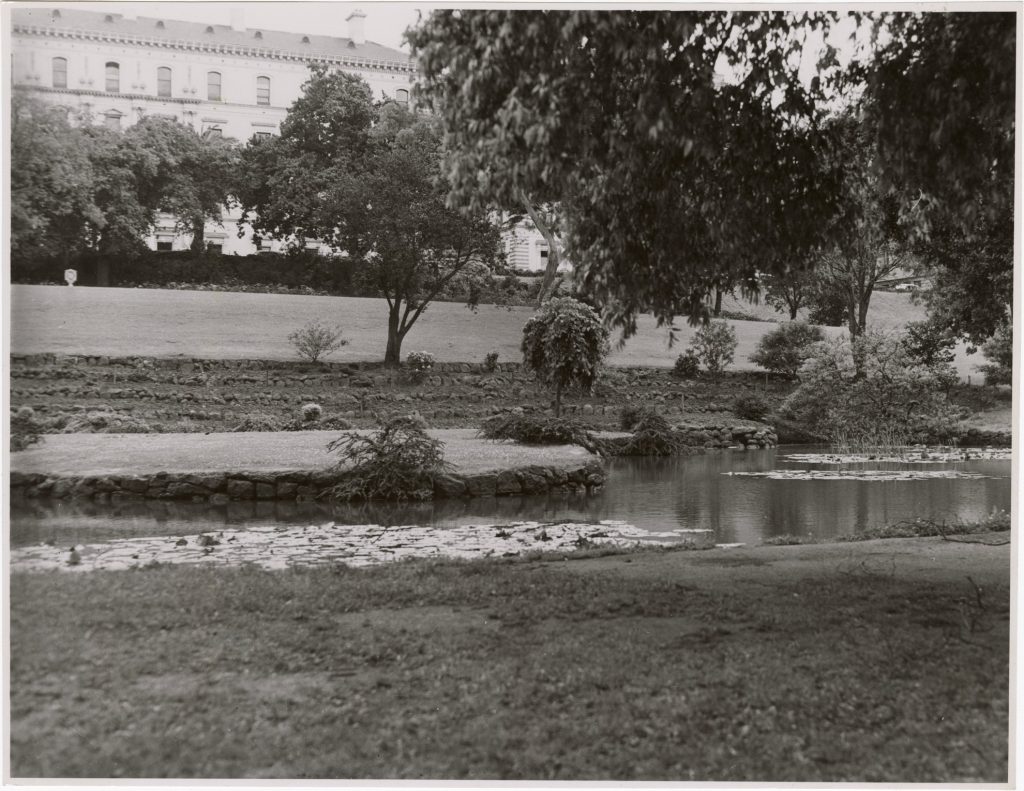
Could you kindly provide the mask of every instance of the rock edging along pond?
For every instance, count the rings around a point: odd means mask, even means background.
[[[281,500],[308,501],[316,499],[321,492],[341,479],[345,473],[330,471],[302,472],[293,470],[280,472],[176,473],[159,472],[151,475],[130,475],[54,476],[41,473],[10,472],[10,489],[12,496],[31,498],[85,498],[101,502],[140,499],[178,500],[219,503],[235,500]],[[544,493],[555,491],[590,494],[604,485],[606,472],[600,460],[591,460],[577,466],[533,465],[511,469],[464,474],[453,472],[435,477],[433,493],[435,498],[462,498]]]

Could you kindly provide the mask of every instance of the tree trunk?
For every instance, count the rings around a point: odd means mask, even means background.
[[[713,314],[716,318],[720,316],[722,307],[722,301],[723,295],[720,289],[716,288],[715,304],[714,307]]]
[[[549,249],[547,265],[538,296],[537,305],[541,304],[551,287],[557,273],[560,260],[560,255],[558,242],[550,228],[528,198],[524,194],[522,201],[529,217],[535,226],[542,235],[547,243]]]
[[[404,337],[404,333],[400,333],[400,311],[401,303],[396,301],[389,311],[387,347],[384,361],[386,366],[391,367],[398,367],[401,363],[401,348]]]
[[[96,260],[96,269],[95,284],[99,287],[109,287],[109,259],[106,254],[100,253]]]
[[[196,255],[200,255],[204,252],[205,240],[204,236],[205,232],[205,218],[197,217],[192,219],[193,236],[190,248],[191,252]]]
[[[558,382],[556,385],[555,412],[555,417],[560,417],[561,411],[561,405],[562,383]]]
[[[790,317],[790,321],[796,321],[799,307],[795,307],[791,303],[789,309]]]

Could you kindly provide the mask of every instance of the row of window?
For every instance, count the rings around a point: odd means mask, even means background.
[[[52,61],[52,87],[57,88],[67,88],[67,58],[55,57]],[[157,97],[168,98],[172,96],[172,70],[168,67],[158,67],[157,72]],[[120,93],[120,65],[116,62],[106,62],[105,67],[105,88],[107,92]],[[222,92],[222,76],[220,72],[212,71],[207,73],[207,100],[212,101],[223,101]],[[259,75],[256,82],[256,91],[257,105],[271,105],[271,82],[269,77]]]

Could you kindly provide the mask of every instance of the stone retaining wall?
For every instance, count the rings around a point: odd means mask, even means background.
[[[233,500],[277,500],[310,501],[339,480],[339,474],[332,471],[306,472],[159,473],[147,476],[52,476],[11,471],[10,488],[12,496],[31,498],[83,498],[101,502],[146,499],[223,503]],[[600,461],[592,460],[579,467],[535,466],[473,474],[450,473],[435,480],[434,498],[461,498],[543,493],[553,491],[591,493],[603,486],[606,474]]]

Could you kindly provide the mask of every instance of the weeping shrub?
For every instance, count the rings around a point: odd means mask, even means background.
[[[666,419],[653,411],[647,411],[634,426],[633,435],[621,450],[619,455],[634,456],[668,456],[675,455],[681,452],[687,447],[680,436],[674,431]]]
[[[433,498],[434,478],[451,470],[451,466],[444,461],[443,454],[444,443],[427,435],[426,431],[418,426],[416,420],[404,416],[381,420],[378,429],[371,434],[347,433],[329,443],[328,450],[341,456],[335,468],[343,472],[342,480],[324,492],[325,496],[343,500],[425,500]]]

